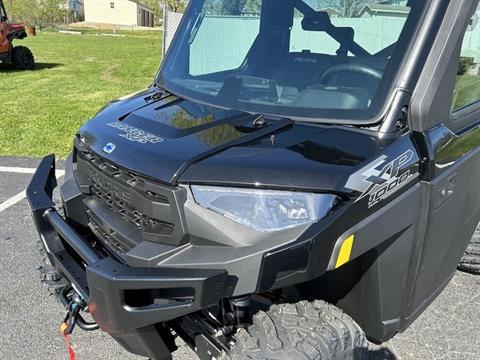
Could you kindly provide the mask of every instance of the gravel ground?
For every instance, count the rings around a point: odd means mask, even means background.
[[[37,237],[26,201],[23,200],[0,213],[0,239],[2,246],[0,257],[0,358],[9,360],[34,359],[66,359],[67,355],[64,343],[59,334],[59,323],[65,314],[62,307],[43,289],[38,280],[35,244]],[[399,335],[389,342],[379,347],[372,346],[371,359],[480,359],[480,278],[470,275],[458,272],[448,287],[421,317],[403,334]],[[77,331],[71,336],[78,359],[102,359],[107,360],[140,359],[127,353],[107,335],[99,331],[92,333]],[[31,175],[0,172],[0,203],[23,191]],[[0,158],[0,166],[15,166],[34,167],[37,161],[30,159]],[[179,344],[181,349],[174,355],[174,360],[195,360],[195,355],[183,344]]]

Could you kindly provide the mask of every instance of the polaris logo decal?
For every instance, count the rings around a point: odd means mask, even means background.
[[[130,141],[139,143],[144,144],[150,143],[154,144],[163,142],[164,139],[142,130],[129,125],[124,124],[117,122],[110,122],[105,125],[115,128],[125,133],[118,135],[123,137]]]
[[[116,146],[116,145],[112,143],[108,143],[104,146],[103,150],[105,153],[110,154],[115,150]]]
[[[346,185],[347,188],[361,192],[356,202],[368,196],[369,197],[368,208],[373,206],[394,193],[418,176],[418,172],[414,175],[408,167],[414,163],[414,151],[409,150],[390,162],[385,154],[374,162],[361,169],[350,177]]]

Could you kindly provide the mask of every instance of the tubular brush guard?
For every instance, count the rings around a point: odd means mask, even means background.
[[[68,279],[77,293],[85,299],[93,317],[101,329],[117,337],[129,332],[174,319],[218,303],[220,299],[229,296],[228,276],[225,270],[200,270],[165,268],[135,268],[127,266],[110,256],[102,255],[61,216],[57,213],[52,197],[53,191],[57,184],[55,176],[55,157],[51,154],[42,160],[27,189],[27,198],[32,211],[35,224],[52,265]],[[135,294],[143,294],[140,302],[137,296],[131,296],[135,290]]]

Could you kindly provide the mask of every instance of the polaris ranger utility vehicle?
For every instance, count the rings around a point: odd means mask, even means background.
[[[13,46],[13,40],[18,39],[23,39],[27,37],[24,24],[9,24],[7,13],[3,4],[3,0],[0,0],[0,62],[6,62],[12,64],[13,68],[20,70],[33,70],[35,62],[32,52],[27,48],[23,46]]]
[[[191,346],[201,359],[360,359],[366,354],[367,338],[378,344],[405,330],[449,283],[480,220],[480,29],[478,22],[478,0],[434,1],[412,0],[378,6],[367,0],[359,6],[326,7],[332,2],[301,0],[192,0],[153,85],[148,90],[108,105],[78,131],[61,190],[63,212],[57,212],[51,196],[55,183],[53,155],[42,161],[28,189],[28,198],[49,263],[42,268],[43,278],[68,308],[66,334],[75,326],[89,330],[100,327],[131,352],[153,359],[170,359],[178,336]],[[471,250],[463,263],[474,271],[479,255]],[[96,323],[86,321],[81,311],[90,312]]]

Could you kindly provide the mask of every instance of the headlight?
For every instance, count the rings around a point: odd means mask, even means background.
[[[258,231],[276,231],[314,222],[326,216],[333,206],[337,198],[335,195],[327,194],[301,193],[297,192],[234,188],[207,186],[191,186],[195,201],[202,206]]]

